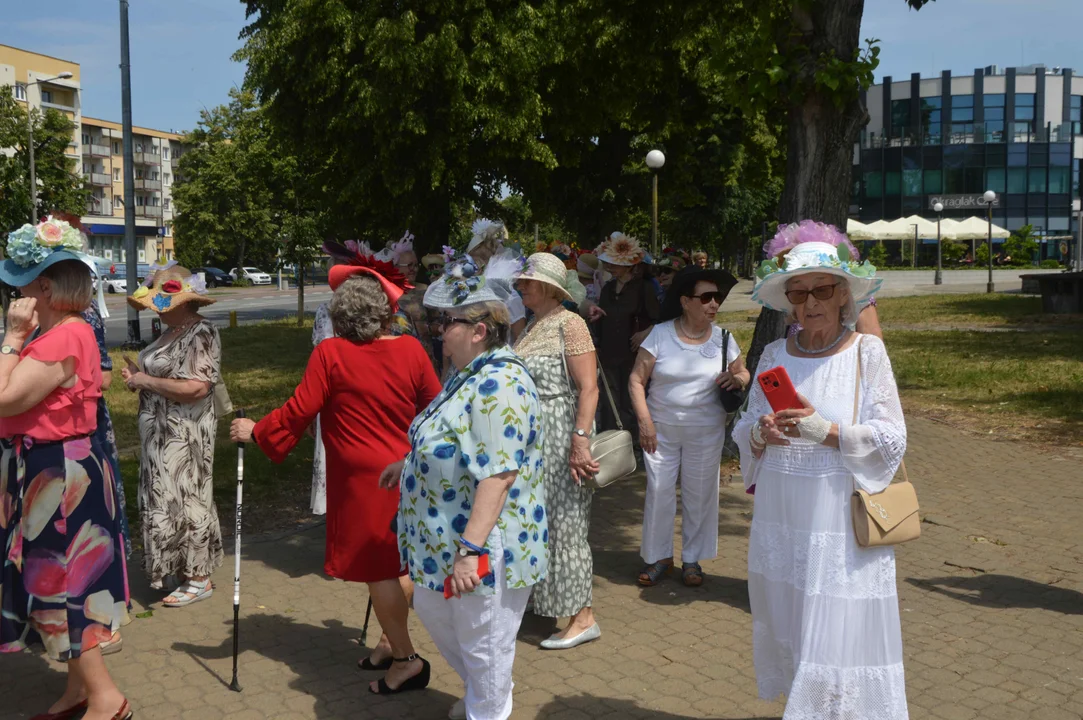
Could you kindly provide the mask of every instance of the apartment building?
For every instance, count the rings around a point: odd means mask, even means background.
[[[123,176],[123,136],[121,123],[82,116],[80,64],[0,44],[0,87],[10,86],[17,100],[39,110],[51,108],[63,112],[76,125],[67,155],[76,161],[89,191],[86,212],[81,219],[88,236],[91,254],[120,262],[127,261],[123,243],[125,214]],[[141,127],[133,127],[133,161],[135,192],[134,208],[138,262],[151,262],[161,255],[172,260],[174,254],[172,188],[176,175],[177,161],[182,151],[180,134]],[[64,73],[72,73],[71,79],[53,79]]]
[[[125,216],[123,174],[124,165],[122,125],[114,122],[84,117],[81,125],[82,171],[91,191],[83,223],[88,232],[91,254],[123,263],[126,259],[123,244]],[[174,256],[172,187],[175,181],[177,164],[182,151],[181,134],[133,126],[133,166],[135,201],[134,211],[139,262],[151,262],[161,255],[171,260]]]
[[[0,44],[0,87],[10,86],[17,101],[40,112],[49,109],[60,111],[77,125],[66,153],[71,159],[79,159],[81,152],[78,128],[81,122],[81,103],[80,67],[79,63],[36,53]],[[70,72],[72,77],[62,79],[57,76]]]

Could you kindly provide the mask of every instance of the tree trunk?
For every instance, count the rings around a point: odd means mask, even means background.
[[[295,266],[297,270],[298,298],[297,323],[298,327],[303,326],[304,322],[304,264],[298,262]]]
[[[779,204],[779,221],[785,224],[811,218],[845,228],[850,200],[853,153],[853,144],[869,115],[855,92],[848,101],[839,104],[831,92],[819,87],[795,99],[789,108],[786,180]],[[822,0],[815,3],[795,2],[791,27],[787,29],[785,41],[792,49],[802,44],[806,47],[799,61],[807,78],[813,77],[817,61],[822,53],[834,51],[836,57],[846,60],[853,58],[859,46],[859,33],[865,0]],[[785,334],[785,314],[764,308],[758,319],[747,362],[753,376],[764,347]]]

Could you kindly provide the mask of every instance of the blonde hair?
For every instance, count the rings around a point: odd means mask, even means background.
[[[470,322],[484,324],[487,330],[485,343],[488,350],[507,345],[510,338],[510,315],[505,305],[495,301],[487,301],[468,305],[461,309],[462,317]]]
[[[39,275],[49,280],[51,289],[50,306],[52,310],[70,312],[84,312],[90,306],[93,296],[93,281],[89,267],[80,260],[65,260],[47,267]]]

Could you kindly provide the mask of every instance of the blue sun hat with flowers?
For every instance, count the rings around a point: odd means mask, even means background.
[[[0,281],[12,286],[21,287],[33,282],[45,269],[59,262],[70,260],[85,262],[83,253],[85,239],[82,233],[68,222],[50,216],[36,225],[27,224],[9,233],[5,252],[6,258],[0,265]]]
[[[875,276],[876,268],[867,261],[860,262],[857,251],[845,234],[832,225],[808,220],[798,223],[781,226],[775,236],[764,248],[767,259],[761,263],[756,273],[756,282],[752,295],[753,300],[773,310],[787,312],[794,308],[785,295],[787,281],[800,274],[815,273],[834,275],[846,280],[853,303],[860,308],[879,290],[883,280]]]

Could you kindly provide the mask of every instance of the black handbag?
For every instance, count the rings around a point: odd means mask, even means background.
[[[741,408],[745,401],[745,391],[725,389],[720,387],[720,393],[722,405],[727,414],[731,415]],[[730,332],[723,330],[724,334],[724,341],[722,353],[723,371],[728,370],[727,357],[728,359],[728,345],[730,338]]]

